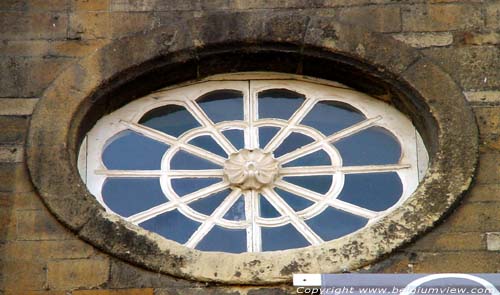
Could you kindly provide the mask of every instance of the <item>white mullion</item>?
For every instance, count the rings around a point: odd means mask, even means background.
[[[191,248],[195,248],[200,241],[204,238],[213,227],[218,219],[222,218],[236,201],[237,201],[241,194],[241,190],[235,188],[223,201],[215,210],[198,228],[184,245]]]
[[[313,245],[318,245],[324,242],[321,237],[318,236],[296,213],[273,189],[267,188],[263,188],[263,192],[268,201],[276,208],[281,215],[289,217],[291,223],[304,237],[307,240]]]
[[[245,192],[244,196],[245,198],[245,214],[248,225],[247,230],[247,252],[261,252],[262,248],[261,233],[261,229],[257,222],[257,216],[260,211],[259,193],[254,190],[250,190]]]
[[[324,202],[326,197],[323,195],[301,187],[282,180],[275,183],[276,187],[277,187],[286,191],[314,202]],[[326,204],[332,207],[355,215],[370,219],[376,217],[378,214],[378,212],[373,211],[336,199],[326,200]]]
[[[255,124],[258,119],[258,101],[257,92],[251,91],[251,83],[249,80],[248,85],[248,90],[245,96],[244,107],[244,121],[247,122],[247,126],[245,129],[245,148],[250,149],[255,149],[259,148],[259,140],[258,127],[255,126]]]
[[[187,100],[187,107],[191,114],[193,114],[200,124],[209,129],[214,139],[224,150],[228,155],[232,154],[237,152],[237,150],[229,140],[222,134],[220,130],[216,128],[213,122],[201,108],[197,103],[191,100]]]
[[[332,134],[324,139],[317,141],[311,143],[279,157],[277,160],[282,164],[287,163],[302,156],[304,156],[320,149],[322,145],[332,143],[341,139],[352,135],[373,126],[378,120],[382,119],[381,115],[376,117],[368,119],[353,125],[342,130]]]
[[[294,127],[303,120],[303,119],[309,112],[314,106],[316,104],[317,100],[313,98],[307,98],[304,102],[296,111],[291,117],[288,121],[287,127],[281,129],[269,142],[264,149],[264,152],[270,152],[274,150],[282,143],[284,139],[289,136],[292,131],[293,127]]]
[[[109,177],[116,177],[116,178],[120,177],[125,178],[129,177],[138,178],[154,177],[158,177],[162,176],[163,172],[160,170],[95,170],[95,174],[98,175],[105,175]]]
[[[159,205],[126,218],[126,220],[131,222],[135,224],[139,224],[152,218],[163,213],[170,211],[177,208],[179,204],[188,204],[192,202],[203,198],[216,193],[229,187],[228,183],[223,181],[209,186],[194,192],[175,200],[170,200],[169,202]]]
[[[187,143],[180,142],[174,137],[146,126],[130,122],[119,121],[133,131],[137,132],[145,136],[155,140],[169,144],[171,148],[179,147],[180,149],[204,159],[208,160],[218,165],[223,165],[226,159],[211,152]]]
[[[392,165],[374,165],[352,166],[336,167],[328,165],[316,166],[305,166],[285,167],[280,169],[280,176],[304,176],[327,175],[331,175],[338,172],[341,172],[345,174],[352,174],[375,173],[388,172],[411,168],[411,165],[407,164],[396,164]]]
[[[221,178],[225,175],[222,169],[209,169],[205,170],[171,170],[164,173],[169,176],[171,178]]]

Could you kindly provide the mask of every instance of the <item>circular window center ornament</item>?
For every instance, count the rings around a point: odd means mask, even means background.
[[[244,149],[236,153],[230,155],[224,166],[224,176],[232,186],[238,187],[244,190],[258,190],[265,186],[272,186],[279,173],[279,163],[274,158],[271,153],[265,153],[259,149],[252,150]]]

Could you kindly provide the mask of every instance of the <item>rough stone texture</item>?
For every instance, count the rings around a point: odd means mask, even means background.
[[[249,37],[263,40],[277,35],[293,44],[307,43],[341,52],[356,52],[357,57],[366,58],[396,74],[402,73],[420,58],[420,54],[405,52],[390,56],[390,48],[400,41],[386,42],[363,35],[364,29],[384,32],[418,49],[451,75],[473,106],[480,132],[480,162],[474,183],[453,212],[430,232],[370,267],[365,271],[390,272],[496,272],[500,271],[498,246],[500,190],[499,104],[500,80],[498,36],[500,27],[500,5],[498,1],[344,0],[305,1],[251,0],[247,1],[81,0],[2,0],[0,4],[0,95],[0,239],[0,295],[127,294],[294,294],[289,285],[263,287],[209,286],[156,273],[123,262],[82,241],[52,217],[33,187],[25,166],[23,154],[32,100],[42,96],[61,72],[79,59],[89,56],[116,39],[161,26],[170,25],[170,30],[153,42],[163,42],[165,56],[192,39],[199,46],[234,38],[241,26],[254,28]],[[125,59],[135,58],[152,46],[145,44],[141,47],[128,48],[124,54],[102,62],[90,75],[97,80],[109,77],[109,68]],[[344,34],[328,20],[330,16],[349,23],[353,28],[348,39],[337,38]],[[211,33],[207,36],[202,34],[197,19],[212,15]],[[252,21],[252,12],[274,19],[273,25],[266,27]],[[52,105],[46,112],[46,116],[57,116],[66,111],[65,105]],[[73,227],[80,228],[94,213],[91,209],[88,215],[75,216]],[[82,81],[78,89],[67,89],[65,98],[70,105],[73,97],[86,87]],[[59,198],[67,206],[75,206],[75,200]],[[56,162],[44,167],[45,171],[59,169]],[[81,77],[81,72],[76,71],[67,81]],[[289,13],[298,11],[305,17],[290,17]],[[224,27],[231,27],[230,34],[221,35]],[[74,181],[62,178],[59,182]],[[197,72],[191,68],[185,72]]]

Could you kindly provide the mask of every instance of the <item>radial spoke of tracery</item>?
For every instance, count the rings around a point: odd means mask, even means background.
[[[164,173],[160,170],[95,170],[95,174],[100,175],[105,175],[109,177],[120,178],[118,177],[129,178],[137,178],[158,177],[160,176]]]
[[[368,128],[372,127],[376,122],[382,118],[381,116],[376,116],[376,117],[368,119],[353,125],[342,130],[332,134],[324,139],[313,142],[281,156],[277,160],[281,163],[279,164],[284,164],[303,156],[307,155],[321,149],[324,144],[332,143],[346,137],[350,136]]]
[[[247,126],[244,131],[245,148],[250,149],[254,149],[259,148],[259,136],[258,129],[255,125],[255,123],[258,119],[258,102],[257,93],[253,93],[249,91],[245,97],[244,106],[244,121],[247,122]]]
[[[291,134],[293,127],[294,127],[303,120],[303,119],[310,111],[313,108],[317,101],[312,98],[307,98],[304,102],[295,112],[290,118],[286,127],[281,129],[269,142],[264,149],[265,152],[270,152],[276,149],[283,141],[287,137]]]
[[[194,201],[202,199],[225,189],[229,187],[229,183],[222,181],[199,190],[184,196],[182,198],[171,200],[168,202],[154,207],[126,218],[129,221],[133,223],[138,224],[148,220],[156,216],[175,209],[181,204],[188,204]]]
[[[197,245],[210,231],[219,219],[223,217],[227,212],[234,204],[237,201],[241,194],[241,190],[235,188],[223,201],[214,211],[198,228],[195,232],[185,244],[186,247],[195,248]]]
[[[259,209],[259,195],[257,191],[253,190],[247,190],[244,195],[245,207],[245,215],[248,225],[247,230],[247,252],[260,252],[262,247],[261,236],[261,230],[260,226],[256,222]]]
[[[221,178],[225,175],[222,169],[210,169],[208,170],[171,170],[165,173],[167,175],[172,178]]]
[[[209,128],[210,131],[213,137],[217,142],[224,150],[224,151],[229,155],[238,151],[233,145],[215,126],[213,122],[200,107],[196,102],[189,100],[187,102],[187,107],[191,114],[205,127]]]
[[[345,174],[352,174],[375,173],[388,172],[400,170],[407,169],[412,166],[408,164],[397,164],[393,165],[375,165],[355,166],[351,166],[337,167],[325,165],[326,166],[307,166],[285,167],[280,169],[280,176],[304,176],[327,175],[331,175],[338,172],[341,172]]]
[[[296,228],[298,232],[302,234],[306,240],[313,245],[318,245],[324,242],[301,218],[297,216],[296,212],[272,189],[265,187],[267,188],[263,188],[263,192],[268,201],[271,203],[282,216],[288,216],[292,225]]]
[[[167,144],[172,148],[177,147],[200,158],[208,160],[218,165],[223,165],[225,161],[224,158],[204,149],[198,147],[187,143],[180,142],[174,137],[146,126],[130,122],[119,121],[126,126],[131,130],[157,141],[163,142]]]
[[[293,184],[282,180],[275,182],[276,187],[280,188],[293,194],[318,203],[325,201],[325,196],[323,195]],[[376,217],[378,213],[343,201],[336,199],[327,200],[326,204],[334,208],[356,215],[366,218],[370,219]]]

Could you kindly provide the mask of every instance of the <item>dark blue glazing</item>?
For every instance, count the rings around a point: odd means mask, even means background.
[[[388,209],[396,203],[401,197],[403,189],[401,181],[396,172],[389,172],[387,173],[349,174],[345,176],[345,181],[344,186],[338,198],[341,200],[357,205],[361,207],[375,211],[380,211]]]
[[[228,195],[230,192],[230,190],[224,190],[222,191],[214,194],[196,201],[189,204],[190,207],[195,210],[206,215],[211,215],[223,201]]]
[[[244,147],[244,132],[243,130],[235,129],[230,129],[232,130],[227,130],[222,132],[225,137],[230,141],[237,150],[243,149]]]
[[[213,153],[219,155],[223,157],[227,157],[227,155],[220,145],[210,136],[208,135],[203,135],[205,136],[200,136],[195,138],[188,142],[191,144]]]
[[[364,165],[371,165],[394,164],[398,163],[401,156],[401,148],[399,143],[395,137],[387,130],[381,127],[375,126],[359,132],[334,143],[334,145],[340,153],[343,160],[343,166]]]
[[[184,151],[178,151],[172,158],[170,164],[170,169],[175,170],[193,170],[214,169],[219,169],[222,167],[212,162],[189,153]]]
[[[329,156],[325,151],[321,150],[320,150],[304,156],[296,159],[287,163],[283,165],[283,167],[304,166],[314,166],[327,165],[331,165],[331,160]]]
[[[294,226],[290,224],[286,224],[286,225],[278,227],[262,227],[261,231],[262,241],[262,251],[273,251],[289,249],[305,247],[311,244],[296,230]]]
[[[167,105],[152,110],[148,112],[140,119],[139,123],[146,126],[176,137],[189,130],[201,126],[198,122],[184,107],[176,105]]]
[[[179,196],[183,196],[199,190],[209,186],[216,183],[223,181],[217,178],[179,178],[171,180],[172,186],[174,190]]]
[[[244,198],[240,197],[227,212],[223,217],[224,219],[237,221],[244,220],[245,220],[245,207]]]
[[[294,132],[289,135],[281,144],[281,145],[276,148],[274,152],[274,157],[279,157],[283,155],[293,151],[314,141],[312,138],[303,134]]]
[[[196,100],[200,106],[205,112],[210,119],[215,123],[224,121],[239,120],[243,120],[243,96],[242,92],[234,90],[217,90],[206,94]]]
[[[287,120],[292,116],[292,114],[301,106],[305,99],[305,96],[296,92],[291,91],[286,89],[273,89],[260,92],[258,96],[259,112],[259,118],[277,118]]]
[[[277,134],[280,129],[279,127],[260,127],[259,130],[259,144],[261,149],[265,148],[265,147],[273,137]]]
[[[239,253],[246,252],[247,248],[246,243],[246,230],[234,229],[228,229],[217,226],[214,226],[210,231],[200,242],[196,247],[196,249],[204,251],[214,251],[234,253]]]
[[[320,176],[303,176],[289,177],[285,177],[284,180],[296,185],[310,190],[322,194],[324,194],[328,192],[332,183],[332,176],[326,175],[322,175]]]
[[[116,213],[122,216],[127,217],[137,213],[141,212],[168,201],[162,192],[158,178],[108,178],[105,182],[102,189],[102,197],[107,206]]]
[[[367,222],[367,219],[330,207],[329,207],[320,214],[306,221],[307,225],[324,240],[326,241],[338,238],[353,232],[365,226]]]
[[[108,169],[125,170],[159,170],[161,166],[161,161],[162,157],[168,148],[168,145],[155,141],[132,131],[125,130],[114,136],[104,150],[102,156],[103,163]]]
[[[260,216],[266,218],[270,218],[277,217],[281,216],[281,215],[268,200],[264,196],[260,195]]]
[[[327,136],[360,122],[366,119],[366,118],[363,114],[353,107],[347,104],[335,101],[321,101],[315,105],[302,121],[301,124],[313,127]]]
[[[278,188],[275,188],[276,193],[293,209],[296,211],[300,211],[314,204],[313,202],[304,198]]]
[[[153,218],[140,224],[144,228],[151,231],[182,244],[188,241],[188,240],[200,225],[201,224],[188,218],[181,213],[177,210],[164,213]]]

